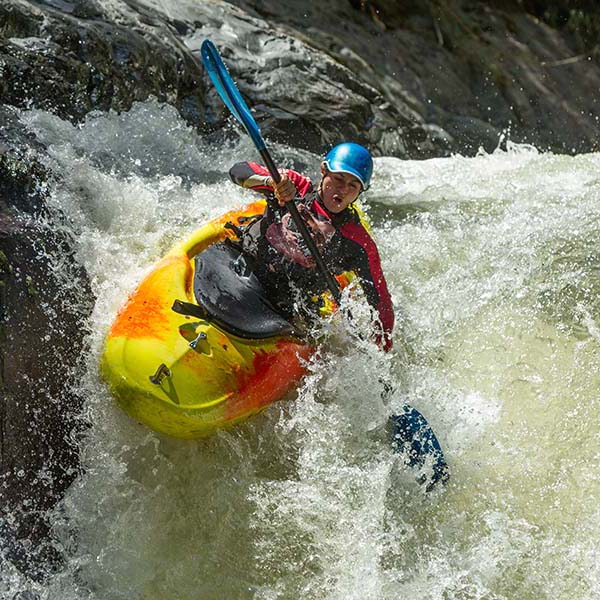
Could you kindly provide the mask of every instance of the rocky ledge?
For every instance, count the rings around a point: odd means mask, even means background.
[[[471,155],[480,150],[493,151],[504,138],[560,153],[582,153],[600,150],[600,43],[600,6],[592,0],[561,0],[550,2],[542,0],[475,1],[471,0],[334,0],[324,3],[295,0],[229,0],[295,39],[299,39],[326,53],[374,88],[383,99],[412,121],[413,129],[404,127],[396,146],[384,145],[383,152],[414,158],[424,158],[452,153]],[[423,130],[428,131],[427,143],[422,142]]]

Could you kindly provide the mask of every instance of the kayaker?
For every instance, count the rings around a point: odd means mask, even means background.
[[[299,212],[305,220],[329,270],[336,275],[351,270],[358,276],[368,302],[377,311],[376,340],[385,351],[391,350],[394,319],[393,306],[381,265],[380,257],[375,243],[363,225],[352,205],[363,191],[369,187],[373,166],[371,154],[361,145],[346,142],[338,145],[328,152],[320,166],[321,177],[316,189],[309,177],[292,170],[281,171],[281,181],[276,185],[265,167],[253,162],[239,162],[229,170],[233,183],[266,195],[267,206],[263,215],[242,230],[241,240],[243,251],[256,258],[254,272],[264,286],[271,301],[288,317],[315,305],[306,300],[323,294],[327,288],[285,205],[297,196],[303,201],[297,201]]]

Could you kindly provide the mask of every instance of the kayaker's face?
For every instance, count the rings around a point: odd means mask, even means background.
[[[326,209],[332,213],[339,213],[346,209],[350,204],[356,200],[362,189],[362,185],[359,180],[355,176],[348,173],[328,171],[324,163],[321,166],[322,179],[320,189],[320,196]]]

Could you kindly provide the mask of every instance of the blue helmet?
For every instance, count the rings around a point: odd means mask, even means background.
[[[369,186],[373,168],[373,161],[370,152],[362,146],[355,143],[347,142],[338,145],[331,149],[326,155],[324,161],[328,170],[334,172],[339,172],[350,173],[359,179],[365,191]]]

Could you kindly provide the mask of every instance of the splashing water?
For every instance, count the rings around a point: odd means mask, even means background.
[[[86,398],[85,415],[92,426],[80,449],[85,470],[52,516],[55,534],[67,557],[67,568],[43,584],[28,584],[15,573],[3,574],[3,598],[26,589],[48,599],[200,600],[229,598],[288,599],[592,599],[600,595],[598,495],[600,356],[600,155],[557,156],[510,144],[506,152],[417,162],[378,158],[373,186],[364,199],[397,310],[394,354],[382,356],[374,347],[349,340],[338,323],[297,392],[244,424],[201,441],[180,441],[160,436],[131,421],[114,404],[97,371],[103,338],[119,306],[162,253],[202,223],[252,198],[227,180],[229,164],[256,157],[248,141],[210,148],[170,107],[147,101],[124,114],[92,114],[79,128],[41,111],[23,112],[22,119],[50,148],[51,166],[60,179],[50,201],[67,215],[78,240],[77,256],[89,273],[97,299],[91,322],[92,337],[87,376],[80,384]],[[440,438],[453,473],[446,490],[426,496],[392,451],[382,431],[387,415],[407,401],[423,412]],[[288,148],[277,149],[315,174],[320,159]],[[382,404],[380,376],[392,376],[398,387],[388,407]]]

